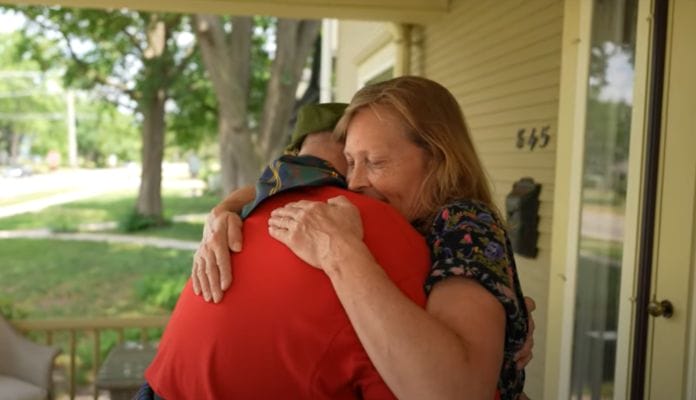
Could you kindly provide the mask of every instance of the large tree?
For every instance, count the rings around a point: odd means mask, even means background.
[[[146,13],[123,10],[113,12],[30,7],[21,9],[33,23],[34,28],[25,30],[29,38],[52,33],[66,50],[68,58],[66,82],[83,87],[97,86],[107,90],[113,100],[123,102],[124,97],[134,104],[142,122],[143,149],[142,154],[143,171],[137,210],[142,215],[159,218],[161,214],[160,184],[165,125],[165,104],[170,97],[177,98],[172,108],[179,118],[170,125],[177,128],[177,139],[182,138],[190,144],[200,141],[201,133],[214,119],[209,117],[211,106],[216,110],[223,189],[228,190],[251,182],[258,173],[260,166],[280,151],[287,140],[289,121],[297,107],[296,94],[299,82],[317,40],[320,21],[278,19],[267,17],[226,17],[207,15],[196,15],[190,28],[187,16]],[[204,65],[212,84],[216,102],[211,101],[206,85],[186,80],[186,75],[200,76],[192,46],[182,48],[175,39],[176,33],[191,28],[195,33]],[[37,52],[33,52],[36,58],[50,64]],[[303,96],[302,101],[311,101],[311,96]],[[319,64],[315,53],[313,68]],[[310,85],[310,91],[316,91],[315,85]],[[266,40],[269,33],[275,40]]]
[[[187,31],[187,17],[176,14],[150,13],[125,10],[111,11],[46,7],[23,7],[18,9],[29,21],[24,30],[27,53],[44,65],[50,65],[58,61],[58,57],[48,57],[35,49],[32,44],[39,37],[52,38],[63,51],[59,60],[64,63],[66,85],[87,88],[98,87],[109,99],[124,106],[134,105],[137,116],[141,122],[142,144],[141,158],[142,166],[141,180],[136,208],[137,213],[157,223],[162,221],[161,183],[165,130],[165,106],[170,98],[173,83],[182,76],[196,55],[194,43],[183,46],[177,35]]]
[[[218,129],[223,190],[227,191],[251,182],[258,173],[259,167],[283,148],[290,118],[295,106],[295,101],[298,84],[318,34],[320,21],[279,19],[275,21],[275,53],[270,66],[265,95],[259,121],[251,120],[250,106],[251,96],[250,84],[253,80],[252,57],[255,47],[253,42],[255,23],[252,17],[232,17],[228,19],[211,15],[196,15],[195,20],[195,30],[205,65],[211,79],[218,102]]]

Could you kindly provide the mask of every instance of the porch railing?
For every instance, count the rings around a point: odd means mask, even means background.
[[[154,316],[152,317],[122,318],[73,318],[38,320],[18,320],[12,321],[18,330],[26,334],[35,332],[44,334],[46,344],[53,345],[54,335],[58,333],[69,333],[69,342],[67,352],[69,356],[69,394],[71,400],[75,398],[76,388],[76,360],[77,338],[78,333],[85,333],[92,336],[92,355],[93,359],[92,368],[92,375],[96,378],[101,362],[100,358],[101,342],[101,333],[105,331],[115,331],[117,335],[117,343],[123,343],[127,331],[135,330],[140,332],[139,339],[143,343],[148,340],[148,329],[155,328],[164,328],[170,316]],[[98,392],[95,381],[93,388],[94,399],[98,398]]]

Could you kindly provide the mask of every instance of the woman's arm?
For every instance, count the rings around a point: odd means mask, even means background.
[[[502,363],[505,332],[505,313],[499,301],[476,282],[462,278],[453,278],[436,284],[432,291],[425,311],[408,300],[390,280],[376,262],[363,242],[359,214],[346,198],[331,199],[327,204],[308,202],[299,202],[274,211],[269,222],[269,233],[285,244],[303,260],[326,271],[363,345],[377,369],[397,397],[401,399],[440,399],[463,398],[491,400],[494,396]]]
[[[336,260],[343,259],[325,269],[367,353],[387,384],[399,399],[493,399],[496,388],[503,356],[505,328],[505,314],[500,302],[475,281],[462,278],[453,278],[440,282],[433,288],[427,303],[427,312],[408,300],[386,276],[379,265],[355,254],[355,246],[346,246],[346,252],[336,253]]]
[[[202,240],[194,256],[191,276],[194,292],[198,295],[202,294],[206,301],[212,300],[217,303],[222,299],[223,291],[230,286],[232,279],[229,250],[239,252],[242,248],[242,237],[241,230],[242,222],[238,214],[244,206],[255,199],[255,189],[251,185],[233,191],[220,203],[213,208],[206,218]]]

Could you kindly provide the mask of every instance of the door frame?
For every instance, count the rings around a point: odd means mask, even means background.
[[[693,95],[696,91],[696,77],[692,74],[696,69],[696,26],[693,22],[696,18],[696,0],[671,0],[669,4],[669,16],[665,76],[664,101],[662,113],[662,135],[659,176],[658,205],[655,228],[655,250],[651,297],[658,300],[669,299],[674,305],[674,315],[671,319],[657,318],[650,319],[647,353],[647,364],[645,394],[647,399],[683,398],[695,385],[693,374],[689,375],[696,361],[694,331],[688,329],[694,326],[695,310],[688,310],[694,306],[694,276],[696,272],[695,254],[696,228],[693,223],[696,219],[696,161],[693,152],[696,147],[696,112],[694,108]]]
[[[571,361],[572,354],[563,350],[571,348],[575,308],[566,306],[573,303],[575,296],[576,273],[581,211],[581,192],[586,106],[587,84],[589,73],[589,60],[592,8],[592,1],[576,0],[566,0],[564,6],[558,122],[558,132],[556,156],[555,187],[553,205],[553,217],[551,241],[546,353],[544,399],[567,399],[570,391]]]
[[[544,397],[550,399],[569,399],[572,359],[572,346],[574,327],[578,247],[580,239],[582,182],[585,140],[586,109],[593,7],[593,1],[577,0],[565,0],[559,114],[556,166],[550,275],[549,280],[549,314],[547,326],[547,344]],[[625,233],[623,249],[617,339],[614,399],[624,399],[628,397],[630,380],[635,309],[636,268],[640,239],[638,234],[641,220],[643,181],[646,143],[644,139],[647,120],[648,60],[650,49],[652,1],[640,0],[638,6],[634,79],[634,99],[642,99],[633,103],[629,150],[627,191],[625,215]]]

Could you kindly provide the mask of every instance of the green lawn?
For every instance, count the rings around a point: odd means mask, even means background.
[[[48,191],[38,192],[23,195],[0,199],[0,206],[6,206],[13,205],[34,200],[42,199],[48,197],[65,192],[66,188],[61,188]]]
[[[119,221],[132,211],[136,201],[136,192],[131,192],[106,195],[91,199],[54,206],[35,213],[27,213],[0,219],[0,230],[9,230],[43,228],[47,227],[60,230],[75,230],[80,223]],[[218,196],[208,195],[192,197],[186,192],[164,191],[163,196],[163,203],[165,218],[183,214],[207,213],[219,200]],[[202,230],[202,224],[183,224],[184,236],[178,236],[179,232],[162,234],[166,236],[186,239],[199,240]],[[194,236],[189,232],[197,229],[198,233]],[[163,232],[172,231],[165,228]]]
[[[26,317],[35,318],[71,316],[87,316],[146,315],[166,312],[189,273],[193,252],[120,244],[54,240],[0,239],[0,301],[27,313]],[[0,230],[26,229],[47,227],[62,230],[74,230],[79,224],[120,220],[131,211],[135,203],[136,192],[121,192],[51,207],[36,213],[28,213],[0,219]],[[191,197],[189,192],[177,191],[164,191],[163,204],[166,216],[206,213],[218,202],[218,197],[209,195]],[[199,241],[202,233],[202,222],[175,222],[163,227],[153,228],[129,234]]]
[[[135,245],[51,240],[5,239],[0,241],[0,297],[10,301],[17,309],[26,312],[26,318],[108,316],[125,316],[156,315],[166,313],[168,309],[156,298],[165,282],[169,282],[166,295],[171,306],[191,268],[192,252],[139,246]]]
[[[174,222],[166,226],[150,228],[146,230],[128,233],[137,236],[150,236],[175,239],[193,241],[197,242],[201,240],[203,229],[203,223]],[[114,233],[122,234],[122,232],[114,231]]]

